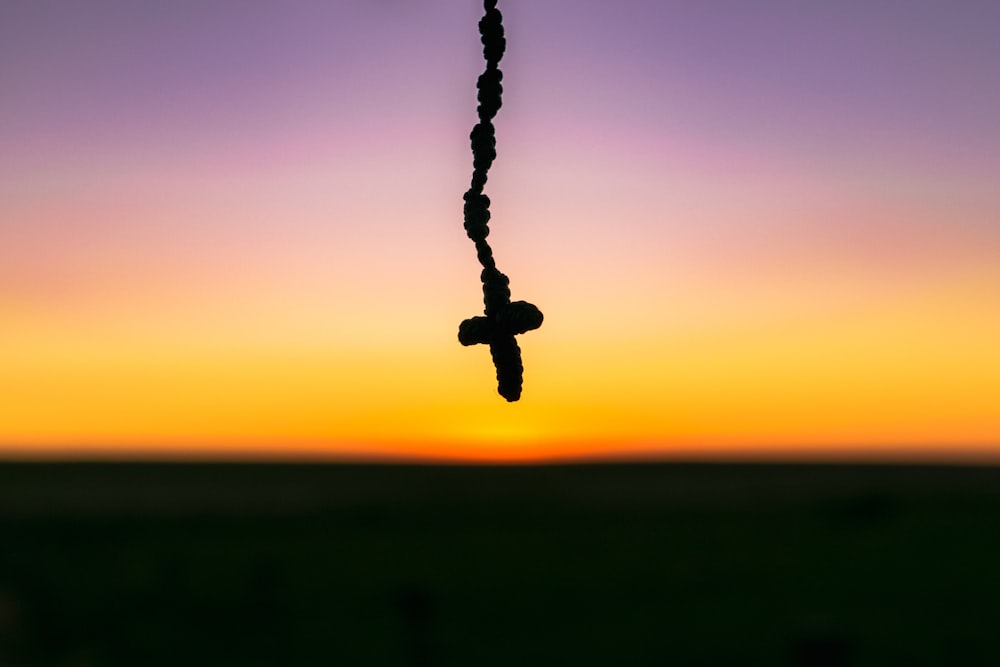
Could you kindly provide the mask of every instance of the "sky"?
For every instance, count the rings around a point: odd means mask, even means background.
[[[848,0],[830,4],[781,0],[499,0],[507,36],[503,106],[496,119],[498,153],[485,192],[493,199],[490,242],[514,294],[544,311],[543,327],[519,337],[525,369],[524,393],[517,404],[499,398],[488,350],[457,344],[458,322],[482,312],[479,265],[462,225],[462,198],[473,168],[467,135],[476,121],[475,81],[484,66],[477,28],[483,5],[472,0],[199,0],[5,0],[0,12],[0,458],[260,458],[539,461],[590,458],[1000,461],[1000,47],[1000,4],[986,0]]]

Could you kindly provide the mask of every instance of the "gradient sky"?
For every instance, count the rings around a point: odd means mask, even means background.
[[[425,457],[518,460],[558,456],[795,457],[1000,460],[1000,4],[991,1],[877,0],[807,3],[785,0],[501,0],[508,40],[496,162],[486,189],[494,203],[491,242],[516,298],[532,301],[546,313],[544,326],[520,338],[526,370],[523,399],[511,405],[498,396],[488,351],[457,344],[457,324],[483,308],[474,249],[462,229],[461,198],[472,173],[468,134],[475,122],[475,80],[484,65],[477,30],[482,4],[472,0],[198,0],[6,0],[0,6],[0,449],[4,456],[94,455]]]

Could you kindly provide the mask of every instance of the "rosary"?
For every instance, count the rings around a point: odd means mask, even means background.
[[[509,402],[517,401],[521,396],[523,370],[520,351],[515,335],[536,329],[542,324],[543,315],[537,307],[525,301],[510,301],[509,278],[497,269],[492,250],[487,241],[490,199],[483,193],[489,169],[496,156],[496,137],[492,120],[501,106],[502,73],[498,67],[506,46],[500,11],[496,8],[497,0],[485,0],[485,14],[479,24],[487,67],[477,82],[479,105],[477,109],[479,121],[470,134],[474,168],[470,188],[464,195],[464,226],[468,236],[475,243],[478,259],[483,268],[481,274],[485,308],[484,315],[464,320],[459,327],[458,337],[461,345],[488,344],[496,371],[499,394]]]

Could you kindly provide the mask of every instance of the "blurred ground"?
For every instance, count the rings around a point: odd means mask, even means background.
[[[616,465],[521,467],[197,464],[0,464],[0,667],[46,666],[309,665],[454,667],[528,665],[618,666],[715,665],[1000,665],[1000,468],[783,465]]]

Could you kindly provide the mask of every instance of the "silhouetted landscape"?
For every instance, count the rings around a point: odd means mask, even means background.
[[[258,665],[444,666],[559,665],[1000,665],[996,628],[1000,622],[1000,468],[817,465],[643,464],[506,467],[366,465],[7,463],[0,466],[0,665],[19,666]]]

